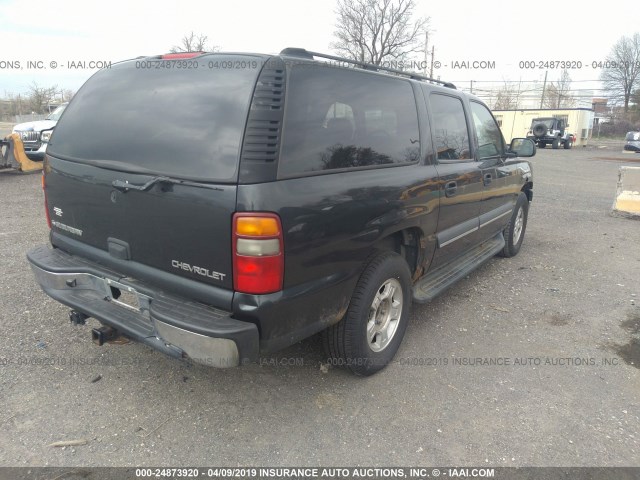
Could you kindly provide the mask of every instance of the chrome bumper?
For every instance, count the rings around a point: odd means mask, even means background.
[[[51,269],[42,268],[42,258],[49,253],[38,248],[28,254],[35,277],[45,293],[62,303],[116,329],[126,336],[176,357],[188,358],[197,363],[219,368],[233,367],[256,360],[258,355],[258,328],[253,324],[232,319],[229,314],[183,298],[168,296],[131,279],[114,279],[105,274],[86,273],[87,263],[81,264],[83,272],[59,272],[60,258],[52,258]],[[53,249],[46,249],[53,255],[64,256],[63,260],[72,261],[73,257],[58,253]]]

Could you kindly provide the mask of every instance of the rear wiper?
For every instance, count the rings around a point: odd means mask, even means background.
[[[222,190],[221,188],[212,186],[205,184],[163,176],[158,176],[151,179],[147,182],[141,185],[129,183],[128,181],[118,180],[114,180],[111,185],[118,190],[124,193],[128,192],[129,190],[146,191],[148,190],[157,183],[165,183],[178,184],[218,190]]]

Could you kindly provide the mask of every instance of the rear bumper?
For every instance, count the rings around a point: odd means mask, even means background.
[[[221,368],[236,366],[258,360],[259,351],[259,333],[256,325],[231,318],[231,314],[184,298],[167,294],[142,283],[100,266],[42,245],[28,252],[27,257],[37,280],[43,290],[54,299],[119,331],[126,336],[152,347],[174,357],[189,358],[198,363]],[[121,292],[135,303],[134,307],[118,300],[117,292]]]

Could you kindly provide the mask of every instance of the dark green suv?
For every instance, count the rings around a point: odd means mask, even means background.
[[[98,345],[122,334],[171,355],[218,367],[239,366],[322,331],[331,361],[362,375],[372,374],[391,362],[405,333],[412,301],[427,302],[494,255],[516,256],[524,237],[533,184],[531,164],[515,157],[533,156],[536,148],[531,140],[517,139],[507,146],[490,111],[479,99],[455,89],[453,85],[420,76],[298,49],[285,49],[278,55],[212,53],[167,55],[126,61],[94,74],[73,98],[49,141],[43,179],[51,242],[27,253],[34,272],[45,293],[71,308],[71,322],[82,325],[91,316],[103,324],[91,332]]]

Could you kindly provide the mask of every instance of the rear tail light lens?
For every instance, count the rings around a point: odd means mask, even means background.
[[[276,292],[282,290],[284,271],[283,237],[280,220],[277,215],[268,213],[236,213],[233,218],[233,259],[234,289],[239,292],[251,294],[264,294]]]
[[[43,193],[44,191],[44,203],[46,219],[49,230],[52,227],[50,215],[48,206],[46,190],[45,176],[43,171],[42,180],[41,178]]]

